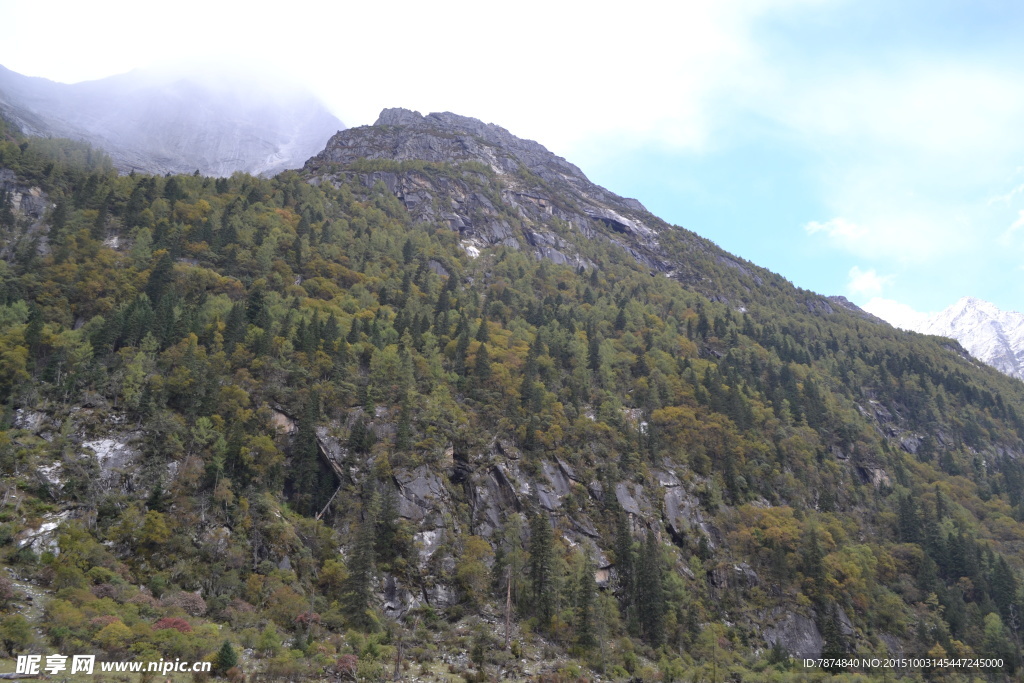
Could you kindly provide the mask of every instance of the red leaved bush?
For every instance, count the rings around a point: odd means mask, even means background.
[[[153,624],[153,630],[174,629],[182,633],[188,633],[192,631],[192,627],[186,620],[179,617],[163,617]]]

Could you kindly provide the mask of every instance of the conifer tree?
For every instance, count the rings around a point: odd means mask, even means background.
[[[151,302],[156,302],[158,303],[172,280],[174,262],[169,252],[164,251],[151,272],[145,288],[145,292]]]
[[[825,608],[820,617],[822,624],[821,632],[825,643],[822,652],[822,657],[827,659],[840,660],[849,656],[839,623],[837,607],[833,604]],[[829,668],[833,673],[842,670],[837,664]]]
[[[307,401],[300,418],[293,448],[292,466],[293,498],[298,509],[310,514],[316,514],[317,494],[319,475],[319,447],[316,434],[316,424],[320,416],[319,401],[317,396],[311,396]]]
[[[631,631],[636,632],[637,621],[636,598],[636,575],[635,557],[633,547],[633,540],[628,513],[618,504],[616,499],[614,508],[615,522],[615,531],[614,546],[616,563],[615,567],[617,579],[620,610],[626,619]]]
[[[362,519],[358,527],[348,560],[349,575],[343,590],[343,604],[350,620],[357,628],[368,629],[375,623],[371,610],[376,559],[375,551],[376,541],[376,530],[379,502],[378,493],[374,487],[364,507]]]
[[[577,580],[576,593],[576,645],[584,650],[589,650],[597,644],[596,585],[594,577],[594,568],[590,555],[586,554]]]
[[[5,227],[14,227],[15,223],[15,217],[13,211],[13,203],[11,199],[11,193],[7,190],[0,193],[0,226]]]
[[[474,374],[476,383],[478,388],[483,388],[490,379],[492,372],[491,363],[486,344],[481,344],[477,352],[474,368]]]
[[[555,561],[552,528],[546,515],[539,513],[530,519],[530,537],[528,570],[533,614],[539,617],[541,625],[547,629],[555,612]]]
[[[216,655],[215,667],[218,672],[222,674],[237,666],[238,662],[237,654],[229,641],[225,640]]]
[[[652,646],[657,647],[663,642],[664,634],[665,600],[663,584],[663,570],[660,545],[653,530],[648,530],[638,568],[636,585],[637,603],[637,611],[642,637]]]

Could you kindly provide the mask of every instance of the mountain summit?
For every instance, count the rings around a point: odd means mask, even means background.
[[[314,184],[328,182],[336,186],[355,180],[368,187],[380,182],[403,203],[414,221],[443,225],[459,233],[463,249],[474,255],[488,247],[503,246],[531,251],[537,256],[558,263],[590,268],[595,242],[613,245],[654,274],[668,276],[714,298],[727,299],[738,307],[763,296],[764,285],[782,286],[782,277],[727,253],[708,240],[654,216],[636,199],[622,197],[590,181],[578,167],[551,152],[539,143],[514,136],[503,127],[447,112],[422,115],[409,109],[383,109],[375,125],[346,129],[333,136],[324,150],[306,163],[304,172]],[[803,304],[813,312],[832,313],[836,303],[807,291]]]
[[[540,255],[560,263],[584,264],[585,259],[554,231],[541,227],[557,217],[565,226],[591,236],[594,224],[601,224],[617,234],[615,238],[640,261],[657,270],[669,269],[659,256],[656,225],[661,224],[637,200],[620,197],[589,181],[580,169],[536,142],[519,138],[499,126],[447,112],[423,115],[408,109],[384,109],[374,125],[349,129],[332,137],[324,151],[306,163],[306,170],[319,174],[362,161],[362,168],[379,172],[367,178],[372,182],[381,180],[404,201],[409,210],[418,220],[444,222],[465,236],[464,246],[471,250],[499,244],[518,247],[524,242]],[[481,171],[502,178],[502,196],[489,198],[465,182],[434,184],[425,174],[395,176],[396,167],[371,163],[385,160],[389,162],[424,162],[432,164],[479,163]],[[429,196],[445,195],[441,204],[423,200]]]
[[[953,305],[914,326],[913,330],[926,334],[949,337],[958,340],[972,356],[1010,376],[1024,379],[1024,313],[1003,311],[990,302],[971,297],[963,297]]]
[[[226,69],[208,68],[202,73],[182,69],[140,70],[103,79],[69,85],[22,75],[0,66],[0,113],[18,126],[23,133],[43,137],[65,137],[84,141],[107,152],[121,172],[190,173],[198,169],[203,175],[227,176],[237,171],[267,175],[297,167],[322,148],[326,139],[345,126],[309,92],[262,81]]]

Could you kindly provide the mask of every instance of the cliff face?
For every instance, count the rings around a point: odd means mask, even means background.
[[[332,137],[324,151],[308,161],[304,170],[316,177],[337,180],[355,175],[369,185],[381,181],[402,201],[417,220],[444,224],[460,233],[465,249],[476,250],[497,244],[526,249],[555,262],[584,266],[592,265],[566,238],[566,230],[590,239],[601,238],[618,244],[640,262],[662,273],[671,270],[658,246],[658,230],[668,226],[648,213],[640,202],[615,195],[589,181],[580,169],[535,142],[518,138],[499,126],[451,113],[433,113],[426,116],[404,109],[385,109],[373,126],[348,129]],[[453,165],[477,163],[478,183],[471,179],[437,182],[423,166],[401,165],[402,161]],[[482,192],[491,177],[500,179],[500,194]]]
[[[208,76],[132,73],[89,82],[67,85],[38,78],[29,78],[0,67],[0,111],[26,134],[45,137],[65,137],[84,141],[107,152],[121,172],[190,173],[198,170],[202,175],[227,176],[236,171],[268,175],[290,168],[298,168],[344,125],[310,94],[292,91],[285,95],[275,92],[274,83],[253,84],[224,77],[211,81]]]

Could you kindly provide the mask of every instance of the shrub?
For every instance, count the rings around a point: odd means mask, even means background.
[[[338,658],[334,665],[334,671],[338,676],[344,680],[356,680],[356,675],[358,670],[359,660],[357,656],[352,654],[347,654]]]
[[[153,630],[174,629],[182,633],[190,633],[192,628],[188,621],[179,617],[163,617],[153,624]]]
[[[161,602],[166,607],[178,607],[190,615],[196,617],[201,616],[207,612],[207,606],[205,600],[197,593],[179,591],[170,594],[164,597]]]

